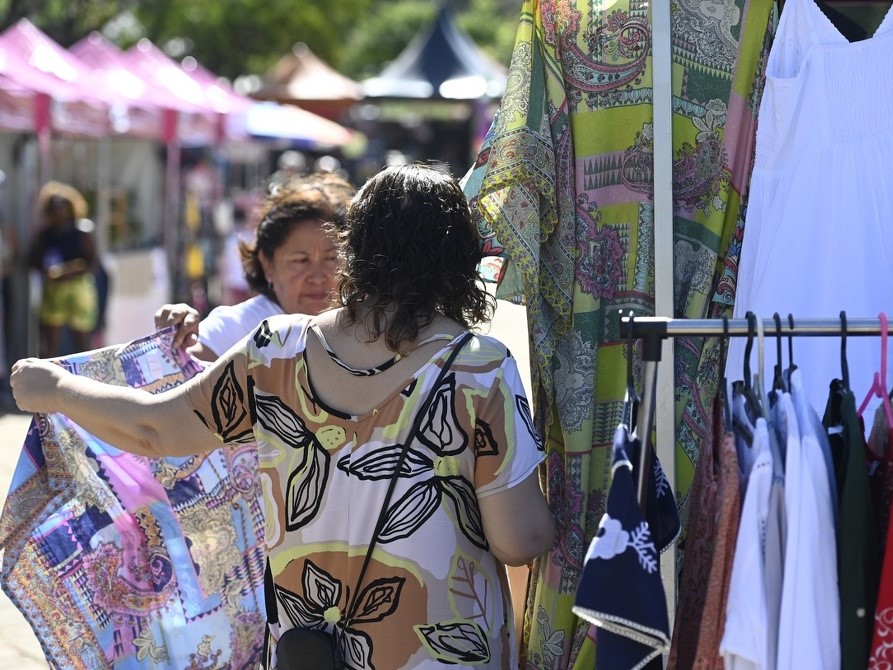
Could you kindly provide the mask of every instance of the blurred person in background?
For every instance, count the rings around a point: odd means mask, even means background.
[[[94,225],[87,217],[87,203],[79,191],[67,184],[51,181],[44,185],[37,197],[37,210],[42,222],[29,253],[30,266],[41,274],[42,288],[39,315],[43,344],[41,356],[54,357],[61,354],[60,344],[64,328],[68,327],[76,351],[81,352],[91,349],[91,336],[96,328],[98,319],[99,299],[95,277],[98,260],[96,245],[93,233]]]
[[[269,186],[271,189],[279,185],[286,183],[295,178],[305,175],[308,171],[307,160],[302,152],[295,150],[288,150],[281,153],[277,160],[277,171],[270,177]]]
[[[244,205],[240,203],[234,203],[232,207],[232,228],[226,235],[219,255],[217,264],[220,287],[220,305],[234,305],[249,299],[253,295],[244,275],[240,250],[240,244],[248,242],[252,234],[247,225],[247,213]]]
[[[327,226],[343,227],[347,208],[356,189],[343,178],[329,171],[296,177],[272,186],[259,211],[259,221],[251,242],[239,241],[239,248],[245,280],[255,296],[235,305],[218,306],[202,321],[198,311],[183,303],[163,305],[155,314],[155,327],[178,326],[174,347],[186,347],[191,354],[200,360],[213,361],[249,333],[266,317],[281,314],[317,314],[329,307],[336,282],[337,253],[336,240]]]
[[[314,170],[318,172],[331,172],[346,179],[348,178],[348,172],[344,168],[340,160],[334,156],[328,155],[323,155],[314,162]]]

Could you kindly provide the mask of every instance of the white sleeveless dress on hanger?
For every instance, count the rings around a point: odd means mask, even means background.
[[[882,311],[893,316],[893,11],[888,13],[872,38],[850,44],[812,0],[787,0],[770,54],[765,89],[759,112],[755,166],[752,176],[734,315],[742,319],[748,310],[765,319],[765,379],[771,380],[776,351],[772,313],[779,312],[786,328],[788,312],[797,318],[837,317],[843,309],[849,318],[876,317]],[[821,414],[825,407],[830,380],[841,376],[839,339],[804,337],[794,339],[794,360],[801,368],[809,402]],[[880,362],[880,345],[877,337],[854,337],[846,340],[851,384],[858,404],[865,397]],[[745,338],[731,338],[727,369],[728,380],[741,379]],[[750,369],[756,371],[756,345]],[[893,386],[893,374],[888,370],[888,385]]]

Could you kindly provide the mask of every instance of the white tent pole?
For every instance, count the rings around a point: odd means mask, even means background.
[[[671,3],[664,0],[655,0],[651,3],[652,19],[653,124],[654,138],[654,191],[655,309],[657,315],[673,317],[674,313],[673,298],[673,189],[672,82]],[[658,377],[655,406],[657,438],[653,443],[657,448],[661,464],[671,484],[675,488],[675,439],[673,357],[673,341],[668,338],[662,344],[663,374]],[[671,548],[662,555],[662,571],[671,624],[675,616],[676,593],[675,584],[675,550]]]
[[[107,137],[101,137],[98,142],[97,178],[96,189],[96,209],[94,213],[96,226],[96,231],[95,235],[100,253],[105,254],[109,249],[110,200],[111,162],[111,140]]]
[[[167,141],[167,149],[165,177],[165,194],[163,230],[162,238],[168,264],[168,272],[173,299],[180,299],[178,292],[180,290],[181,264],[180,242],[181,238],[180,223],[181,204],[180,199],[180,158],[181,154],[179,139],[175,136]]]

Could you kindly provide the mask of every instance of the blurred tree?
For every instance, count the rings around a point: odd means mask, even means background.
[[[100,30],[124,49],[145,36],[177,59],[190,54],[209,70],[231,79],[243,74],[264,74],[296,42],[303,41],[321,58],[349,76],[359,79],[376,74],[387,62],[399,54],[420,29],[435,17],[439,3],[428,0],[306,0],[288,3],[265,0],[39,0],[0,0],[0,29],[4,29],[25,16],[62,45],[69,46],[94,30]],[[507,65],[510,57],[521,0],[440,0],[451,2],[460,26],[492,57]]]
[[[321,58],[331,63],[338,62],[345,36],[360,16],[366,15],[372,0],[304,0],[292,3],[272,2],[260,0],[142,0],[135,12],[143,26],[145,36],[166,50],[177,56],[192,55],[207,68],[218,74],[232,79],[241,74],[264,72],[298,41],[303,41]]]
[[[497,61],[508,67],[513,50],[520,14],[521,4],[520,0],[470,0],[466,10],[457,14],[457,22],[462,29],[466,31],[474,42]]]
[[[437,12],[437,5],[429,0],[401,0],[397,2],[378,0],[369,15],[355,25],[348,34],[340,66],[345,74],[361,80],[376,75],[387,62],[393,60],[405,47],[422,27],[434,20]]]
[[[28,19],[55,40],[64,46],[69,46],[94,30],[99,30],[114,18],[126,12],[138,4],[138,0],[0,0],[0,32],[24,18]]]

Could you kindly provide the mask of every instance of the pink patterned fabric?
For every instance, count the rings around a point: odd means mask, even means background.
[[[30,623],[51,667],[69,670],[196,670],[257,668],[262,658],[265,625],[264,592],[263,510],[260,504],[256,444],[244,444],[188,458],[150,459],[126,453],[95,438],[62,414],[36,415],[26,439],[0,521],[0,548],[3,552],[0,585]],[[200,365],[181,350],[171,349],[172,328],[118,347],[110,347],[61,359],[60,363],[75,374],[158,393],[179,385],[200,371]]]
[[[869,670],[893,670],[893,544],[887,541],[884,551],[880,586],[875,611],[874,629],[869,666]],[[881,536],[882,541],[890,537],[890,523],[893,519],[890,514],[890,499],[893,492],[893,470],[888,455],[884,455],[889,446],[893,441],[893,429],[887,428],[883,416],[883,407],[877,413],[881,418],[881,422],[876,415],[869,441],[870,450],[879,458],[879,466],[872,481],[877,517],[884,520]]]
[[[740,470],[733,434],[722,432],[721,401],[714,402],[713,427],[702,446],[691,491],[688,534],[685,544],[685,560],[679,587],[679,599],[668,668],[722,670],[724,664],[719,654],[741,508]]]

